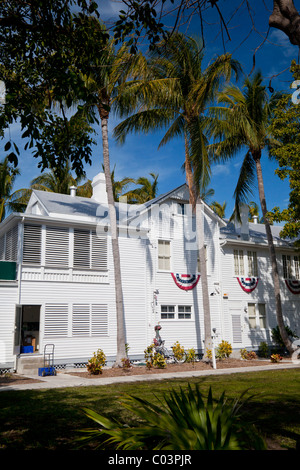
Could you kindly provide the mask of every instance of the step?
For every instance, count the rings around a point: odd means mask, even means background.
[[[23,375],[37,375],[38,377],[38,370],[40,367],[44,367],[44,359],[43,355],[35,354],[33,355],[20,355],[17,360],[17,365],[16,372]]]

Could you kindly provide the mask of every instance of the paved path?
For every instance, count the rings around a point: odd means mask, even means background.
[[[240,373],[283,369],[300,368],[300,364],[288,362],[279,364],[259,366],[254,366],[237,368],[219,369],[214,369],[202,371],[191,371],[171,373],[164,373],[154,374],[150,376],[146,375],[129,376],[125,376],[105,378],[99,378],[91,379],[68,374],[60,372],[55,376],[42,377],[30,376],[30,378],[40,380],[40,382],[36,382],[24,384],[12,384],[4,387],[0,387],[0,391],[21,390],[54,389],[54,388],[71,387],[94,386],[108,385],[118,383],[126,383],[144,381],[162,380],[171,379],[181,379],[195,377],[217,375],[226,375],[236,373]]]

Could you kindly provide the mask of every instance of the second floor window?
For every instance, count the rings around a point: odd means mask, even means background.
[[[170,245],[170,241],[163,240],[159,240],[158,243],[158,269],[161,270],[170,271],[171,269],[171,264]]]
[[[284,255],[282,257],[283,269],[283,273],[284,279],[294,279],[299,280],[300,278],[300,257],[298,256]]]
[[[245,259],[243,250],[234,250],[234,272],[235,276],[243,276],[256,277],[258,276],[258,272],[257,253],[254,251],[247,251],[247,256]]]

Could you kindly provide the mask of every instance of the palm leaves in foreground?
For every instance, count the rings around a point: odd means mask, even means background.
[[[130,396],[123,401],[122,405],[137,417],[137,425],[130,426],[104,417],[89,409],[84,410],[87,416],[101,426],[100,429],[95,429],[82,430],[87,435],[79,439],[83,441],[89,440],[102,441],[99,446],[103,448],[107,447],[126,450],[224,450],[265,449],[265,444],[254,428],[248,425],[244,427],[240,419],[239,411],[243,403],[239,400],[229,400],[225,398],[225,391],[218,400],[214,399],[210,387],[207,399],[204,399],[196,383],[194,391],[189,383],[188,389],[172,390],[163,396],[163,401],[160,406],[151,403],[138,397]],[[109,437],[103,442],[103,436]]]

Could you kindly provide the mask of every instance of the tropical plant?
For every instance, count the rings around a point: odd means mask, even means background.
[[[187,350],[185,354],[185,362],[190,363],[194,363],[196,359],[196,353],[194,348],[191,348]]]
[[[285,344],[283,341],[282,337],[281,332],[278,325],[276,327],[272,328],[271,333],[272,339],[273,341],[276,345],[277,346],[281,348],[284,348]],[[288,325],[284,325],[284,328],[289,338],[299,338],[296,333],[292,331],[290,327]]]
[[[161,353],[157,352],[155,352],[153,356],[153,367],[161,369],[166,367],[166,361],[164,357]]]
[[[138,111],[121,122],[114,130],[114,134],[119,142],[123,143],[130,132],[146,132],[159,129],[167,129],[160,143],[159,147],[168,143],[171,139],[181,137],[185,145],[184,167],[190,195],[190,202],[194,210],[197,222],[197,238],[200,263],[205,332],[205,348],[211,341],[211,332],[210,309],[206,267],[203,227],[203,209],[199,195],[206,189],[210,179],[210,163],[206,147],[207,141],[204,130],[204,114],[206,109],[213,100],[222,82],[231,78],[233,71],[237,76],[240,71],[240,65],[228,53],[218,57],[203,71],[203,44],[198,42],[194,39],[185,37],[181,34],[174,34],[154,50],[151,55],[148,67],[145,67],[144,79],[134,85],[129,91],[136,96],[136,107]]]
[[[137,417],[137,424],[130,425],[116,421],[100,415],[89,408],[84,410],[87,416],[95,422],[100,429],[82,431],[86,436],[79,439],[99,440],[99,435],[108,437],[100,446],[102,447],[113,446],[117,449],[132,450],[219,450],[266,449],[264,441],[253,426],[243,424],[241,420],[241,407],[246,401],[243,397],[245,393],[238,399],[232,400],[227,399],[224,391],[219,398],[214,398],[210,387],[207,398],[203,397],[197,383],[193,389],[189,383],[187,389],[171,390],[164,394],[158,405],[134,396],[130,396],[122,401],[122,405]]]
[[[269,348],[267,343],[263,341],[264,342],[261,342],[258,349],[258,353],[259,357],[262,357],[267,358],[269,354]]]
[[[124,197],[126,197],[128,203],[135,203],[142,204],[153,199],[157,196],[158,186],[158,174],[150,173],[151,178],[152,177],[153,181],[145,177],[140,177],[134,181],[136,185],[141,185],[141,187],[130,191],[124,194]]]
[[[116,164],[111,172],[111,176],[113,191],[114,198],[115,202],[119,202],[122,197],[127,196],[123,194],[125,190],[130,184],[135,183],[134,179],[129,177],[125,177],[120,180],[116,180],[115,178],[115,174]],[[102,163],[102,167],[104,171],[104,166]]]
[[[177,340],[173,346],[171,346],[171,350],[172,349],[175,359],[178,361],[179,361],[183,360],[185,353],[184,347],[180,345],[180,344]]]
[[[268,134],[268,127],[272,109],[272,103],[268,96],[266,89],[262,84],[263,79],[261,73],[257,72],[252,78],[246,78],[243,89],[233,86],[229,86],[217,95],[219,104],[211,110],[210,136],[214,136],[215,142],[210,145],[210,149],[216,159],[227,161],[235,157],[238,152],[245,149],[245,156],[241,165],[240,173],[235,192],[235,209],[237,218],[240,218],[239,209],[242,203],[247,202],[249,193],[257,178],[259,196],[269,249],[272,267],[277,320],[283,340],[289,352],[293,351],[292,345],[284,329],[278,268],[271,227],[268,216],[261,162],[263,151],[273,144],[272,140]]]
[[[270,357],[272,363],[278,363],[283,359],[281,355],[279,354],[272,354]]]
[[[94,353],[93,357],[89,360],[87,365],[87,369],[91,374],[96,375],[102,374],[102,370],[106,362],[106,357],[102,349],[98,349],[97,352]]]
[[[14,210],[17,208],[13,204],[14,195],[12,191],[16,176],[20,174],[19,169],[10,164],[8,159],[6,156],[0,164],[0,222],[4,219],[8,210]]]
[[[241,349],[240,354],[242,359],[246,360],[250,360],[258,358],[257,357],[256,353],[253,351],[247,351],[247,349],[243,348],[245,349]]]
[[[232,353],[232,348],[231,344],[224,340],[221,341],[216,349],[216,357],[219,359],[224,359],[229,357]]]
[[[226,201],[222,204],[216,201],[215,201],[211,203],[210,206],[217,215],[221,218],[225,218],[226,205],[227,205]]]

